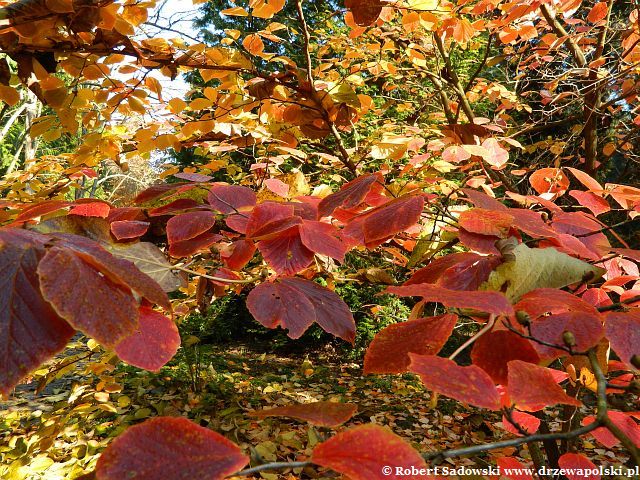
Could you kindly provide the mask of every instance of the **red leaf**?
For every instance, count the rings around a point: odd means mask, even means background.
[[[412,285],[388,287],[386,292],[402,296],[418,296],[423,297],[426,302],[437,302],[449,307],[473,309],[498,315],[503,315],[510,316],[515,314],[512,305],[502,293],[486,291],[466,291],[464,292],[452,290],[429,284],[420,284],[416,285]]]
[[[338,260],[342,262],[346,253],[347,248],[339,238],[337,229],[332,225],[317,221],[303,220],[299,227],[299,232],[302,243],[310,250],[316,253],[322,254]]]
[[[138,323],[138,315],[137,302],[128,289],[111,281],[90,265],[82,260],[77,254],[70,250],[57,247],[49,249],[40,262],[37,269],[42,295],[53,307],[60,317],[64,318],[69,324],[108,347],[112,347],[135,330]]]
[[[140,237],[146,233],[150,225],[149,222],[125,220],[121,221],[115,221],[110,224],[110,228],[112,233],[117,240],[132,239]]]
[[[325,331],[352,343],[355,338],[355,323],[353,317],[346,304],[333,292],[311,281],[298,278],[282,278],[277,282],[269,282],[259,285],[250,292],[247,299],[247,307],[256,320],[267,328],[274,328],[281,326],[289,330],[288,334],[289,338],[299,338],[315,320]]]
[[[290,186],[278,179],[271,178],[266,180],[265,180],[264,184],[270,191],[283,198],[288,198]]]
[[[640,353],[640,309],[632,309],[626,312],[608,312],[605,318],[606,328],[606,336],[609,340],[613,349],[620,358],[626,365],[631,366],[631,358],[635,355]]]
[[[319,217],[325,217],[331,215],[336,208],[341,207],[348,209],[356,207],[362,203],[367,195],[377,183],[382,187],[383,181],[383,176],[379,173],[374,174],[364,175],[359,177],[354,180],[343,185],[338,192],[329,195],[323,199],[318,206],[318,213]]]
[[[214,209],[224,214],[236,213],[240,210],[245,210],[249,207],[256,205],[256,196],[255,192],[247,187],[233,185],[217,184],[212,186],[208,195],[208,202]]]
[[[608,413],[609,418],[636,446],[640,447],[640,428],[636,422],[628,415],[622,412],[609,410]],[[590,432],[598,441],[608,449],[612,449],[620,443],[620,440],[616,437],[605,427],[600,427]],[[594,422],[596,418],[593,416],[583,418],[582,425],[586,426]]]
[[[158,216],[169,215],[173,215],[194,209],[206,207],[200,203],[192,199],[186,198],[181,198],[160,207],[154,208],[148,211],[148,215],[152,217]]]
[[[171,310],[171,304],[166,293],[158,283],[147,275],[141,272],[132,262],[113,256],[98,244],[90,239],[76,235],[62,234],[56,234],[52,237],[57,238],[62,246],[73,249],[83,260],[94,267],[103,275],[112,281],[132,290],[152,303],[162,306],[166,310]]]
[[[259,235],[265,235],[279,232],[283,230],[283,226],[285,221],[289,220],[293,217],[298,217],[295,213],[293,205],[271,202],[265,202],[256,206],[252,211],[248,219],[246,227],[246,232],[248,237],[254,237],[259,231]]]
[[[532,434],[536,432],[540,426],[541,420],[534,416],[527,413],[516,411],[512,411],[511,416],[514,422],[516,422],[519,427],[529,434]],[[519,429],[503,414],[502,422],[505,430],[517,436],[523,436]]]
[[[305,421],[317,426],[330,427],[335,427],[349,420],[357,411],[357,406],[349,403],[341,403],[324,401],[302,404],[295,404],[252,412],[249,414],[252,416],[262,418],[273,416],[291,417]]]
[[[57,211],[67,207],[72,204],[70,202],[51,200],[32,205],[24,209],[15,219],[15,223],[18,223],[37,218]]]
[[[303,221],[301,217],[294,215],[283,218],[278,218],[265,224],[254,230],[250,219],[247,227],[252,229],[249,235],[253,240],[266,240],[275,238],[291,229],[298,226]],[[259,208],[255,209],[259,211]]]
[[[233,214],[228,216],[225,220],[226,225],[233,230],[243,234],[247,234],[247,228],[249,217],[245,214]]]
[[[506,212],[491,210],[487,210],[480,208],[474,208],[460,213],[459,221],[459,225],[467,231],[473,233],[491,236],[496,236],[501,238],[505,238],[514,222],[514,217]]]
[[[411,364],[409,370],[414,373],[418,374],[427,388],[436,392],[474,406],[494,410],[501,410],[500,395],[493,381],[486,372],[476,366],[459,366],[452,360],[435,356],[423,356],[410,353]]]
[[[116,354],[124,361],[134,366],[156,372],[174,356],[180,344],[180,336],[174,322],[169,318],[147,307],[140,307],[139,312],[139,322],[138,329],[132,334],[120,341],[115,347]]]
[[[544,314],[550,313],[581,312],[597,316],[598,312],[596,308],[573,294],[558,289],[544,288],[540,288],[527,293],[523,295],[514,307],[517,310],[521,310],[526,312],[534,319]]]
[[[222,259],[228,267],[234,270],[241,270],[254,256],[256,249],[255,244],[249,240],[238,240],[233,242],[230,248],[230,251],[222,252],[221,250],[221,257]]]
[[[468,159],[471,158],[471,154],[460,145],[450,145],[444,149],[441,155],[442,159],[443,160],[450,163],[459,163]]]
[[[484,256],[469,252],[460,252],[447,255],[434,259],[425,267],[416,271],[404,285],[408,285],[424,283],[434,283],[442,287],[454,290],[477,290],[481,284],[487,280],[490,274],[503,260],[497,256]]]
[[[270,240],[263,240],[258,243],[258,248],[264,259],[278,274],[285,275],[293,275],[310,265],[314,257],[314,253],[310,250],[306,248],[301,239],[299,230],[297,226],[289,229]]]
[[[529,179],[530,183],[536,192],[541,195],[547,193],[562,195],[569,187],[570,182],[567,176],[563,173],[561,169],[553,168],[543,168],[534,172]]]
[[[150,202],[166,195],[174,191],[179,189],[188,184],[184,183],[175,183],[169,184],[165,183],[161,183],[154,185],[139,193],[134,199],[134,203],[139,204]]]
[[[484,235],[469,232],[463,228],[459,228],[458,233],[458,237],[461,244],[473,251],[486,254],[494,254],[496,255],[500,253],[495,244],[501,237]]]
[[[178,242],[171,244],[168,251],[170,256],[177,258],[186,257],[208,249],[214,244],[224,238],[220,235],[208,232],[205,232],[192,239]]]
[[[372,248],[380,245],[398,233],[406,230],[414,225],[419,221],[424,205],[424,198],[420,196],[407,196],[399,198],[354,217],[343,230],[343,235],[351,238],[359,244]]]
[[[558,460],[558,466],[566,471],[564,473],[568,480],[601,480],[600,469],[586,457],[583,455],[575,453],[564,453]]]
[[[92,202],[77,203],[72,207],[68,214],[83,216],[88,217],[92,217],[107,218],[110,212],[111,208],[109,204],[104,202],[98,201],[90,201]]]
[[[523,209],[509,209],[509,213],[514,217],[514,226],[529,235],[535,238],[553,238],[558,234],[552,228],[543,221],[540,213],[531,210]]]
[[[533,480],[533,476],[529,473],[525,473],[526,469],[522,463],[512,457],[501,457],[497,459],[497,464],[500,470],[500,475],[501,475],[511,480]]]
[[[171,218],[167,223],[166,231],[169,244],[180,242],[192,239],[206,232],[215,225],[215,215],[211,212],[201,211],[203,212],[192,212],[181,214]]]
[[[101,455],[96,466],[97,477],[101,480],[121,480],[134,477],[147,480],[175,480],[189,478],[196,479],[221,480],[244,467],[250,461],[235,444],[219,434],[196,424],[185,418],[157,417],[129,428],[112,442]]]
[[[510,213],[510,209],[505,205],[500,202],[494,198],[484,193],[479,191],[466,188],[461,189],[474,205],[477,207],[489,210],[502,211]]]
[[[415,480],[431,479],[431,476],[417,474],[409,475],[397,474],[396,469],[426,469],[426,463],[420,454],[407,442],[384,427],[372,424],[367,424],[347,429],[315,447],[312,454],[311,462],[331,469],[347,476],[352,480],[382,480],[389,479],[396,480],[410,478]],[[390,473],[383,470],[384,466],[391,468]]]
[[[585,351],[597,344],[604,335],[604,328],[601,320],[598,314],[590,314],[584,312],[569,312],[554,314],[534,320],[530,325],[531,335],[535,338],[550,344],[564,346],[563,336],[565,332],[571,332],[575,339],[575,344],[574,349],[577,351]],[[540,344],[536,344],[536,348],[543,358],[550,359],[565,355],[567,353],[552,347]]]
[[[592,177],[583,171],[572,167],[567,167],[568,170],[575,176],[578,181],[588,189],[593,192],[600,192],[604,193],[604,189],[600,183]]]
[[[458,319],[457,315],[447,314],[438,316],[416,319],[389,325],[377,334],[367,349],[364,361],[364,374],[375,373],[381,374],[392,373],[402,373],[406,372],[410,363],[409,352],[421,355],[436,355],[441,349],[449,338]]]
[[[576,199],[580,205],[587,208],[596,216],[609,212],[611,208],[607,200],[602,197],[591,192],[586,192],[575,190],[570,190],[569,195]]]
[[[485,334],[478,339],[474,344],[471,355],[472,363],[481,368],[490,375],[493,380],[498,384],[507,385],[507,364],[512,360],[520,360],[531,363],[538,363],[540,359],[538,354],[529,341],[512,332],[505,330],[497,330]]]
[[[138,207],[123,207],[119,208],[113,208],[111,209],[107,218],[107,222],[110,223],[117,221],[140,220],[144,220],[145,216],[142,209]]]
[[[368,26],[374,23],[378,18],[382,10],[382,3],[378,0],[345,0],[345,6],[350,9],[355,23],[360,26]]]
[[[584,212],[561,212],[553,215],[553,229],[560,233],[571,235],[571,236],[582,235],[582,236],[575,238],[594,254],[598,259],[610,251],[611,246],[606,236],[600,231],[603,227],[594,217]]]
[[[508,393],[511,400],[519,409],[529,411],[538,411],[549,405],[562,404],[573,405],[579,407],[583,404],[576,399],[567,395],[563,389],[556,382],[553,375],[549,369],[519,360],[514,360],[508,363]]]
[[[8,395],[24,376],[63,349],[75,332],[55,311],[44,299],[40,291],[36,269],[44,253],[44,243],[47,237],[25,230],[4,228],[0,230],[0,339],[0,394]]]

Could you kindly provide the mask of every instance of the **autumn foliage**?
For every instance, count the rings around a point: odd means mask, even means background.
[[[340,427],[357,413],[357,405],[321,402],[251,412],[256,417],[283,416],[338,430],[291,466],[333,470],[355,480],[406,477],[384,474],[383,466],[424,469],[448,458],[490,452],[489,463],[508,469],[522,465],[506,447],[527,445],[535,468],[594,468],[577,441],[592,437],[606,449],[621,445],[631,464],[640,462],[637,371],[640,367],[640,284],[637,219],[640,214],[640,189],[615,178],[637,180],[639,24],[637,7],[625,2],[528,1],[346,0],[332,18],[310,25],[306,2],[289,0],[230,2],[221,16],[267,20],[264,30],[228,30],[219,45],[138,36],[155,4],[121,1],[22,0],[2,3],[0,98],[9,109],[31,94],[49,109],[29,126],[29,136],[51,140],[78,133],[83,139],[76,151],[27,161],[0,181],[0,392],[7,397],[25,377],[61,351],[78,330],[132,366],[157,372],[173,358],[181,344],[176,322],[203,303],[208,291],[215,298],[245,292],[247,309],[258,323],[298,339],[313,325],[352,345],[357,331],[353,313],[334,288],[346,279],[345,259],[354,254],[376,262],[364,281],[386,285],[382,293],[405,299],[411,310],[409,317],[380,331],[366,350],[363,367],[366,374],[417,374],[435,406],[439,395],[502,415],[503,441],[434,452],[421,451],[385,427],[373,424]],[[98,480],[198,478],[218,479],[261,471],[243,471],[251,458],[227,437],[185,419],[161,416],[128,428],[101,455],[94,474]],[[168,166],[160,181],[131,198],[96,198],[89,186],[109,163],[126,172],[130,161],[167,151],[192,153],[206,160],[188,167]],[[204,87],[182,98],[169,98],[162,84],[184,73],[198,76]],[[461,323],[472,324],[471,332],[447,356],[441,353]],[[296,59],[283,54],[284,30],[291,28],[301,51]],[[550,410],[568,415],[560,429],[549,429]],[[289,6],[296,14],[286,26],[278,15]],[[407,478],[438,478],[420,473]]]

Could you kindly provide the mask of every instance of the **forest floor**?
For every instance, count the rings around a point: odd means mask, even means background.
[[[427,452],[477,444],[512,437],[500,427],[501,415],[466,408],[441,396],[434,409],[431,398],[414,375],[364,376],[360,364],[342,362],[336,355],[322,351],[284,356],[262,353],[246,345],[188,347],[158,374],[127,367],[107,355],[92,354],[84,342],[78,340],[52,362],[35,374],[32,382],[19,387],[8,401],[0,403],[0,478],[4,480],[73,479],[92,471],[99,453],[111,439],[129,426],[156,415],[185,416],[230,438],[252,457],[251,466],[274,461],[303,461],[308,459],[314,446],[330,435],[333,430],[315,427],[292,419],[271,417],[259,420],[251,417],[251,411],[289,404],[324,400],[355,403],[359,412],[343,426],[372,422],[387,426],[423,452]],[[335,473],[309,466],[304,471],[264,472],[255,477],[267,480],[309,478],[336,478]],[[588,438],[579,446],[596,464],[619,465],[625,460]],[[484,468],[494,463],[489,456],[447,460],[450,467]],[[493,452],[494,456],[515,455],[528,466],[529,458],[526,446]],[[559,429],[559,421],[549,425],[552,430]],[[57,375],[46,377],[52,368]]]

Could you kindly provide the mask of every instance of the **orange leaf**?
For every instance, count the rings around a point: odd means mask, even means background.
[[[316,426],[335,427],[349,420],[357,412],[357,406],[353,404],[324,401],[304,404],[295,404],[269,409],[259,411],[251,412],[250,415],[255,417],[262,418],[273,416],[277,416],[290,417],[307,421]]]
[[[608,14],[608,6],[607,2],[597,2],[594,6],[590,11],[587,17],[587,20],[592,23],[596,23],[606,18]]]

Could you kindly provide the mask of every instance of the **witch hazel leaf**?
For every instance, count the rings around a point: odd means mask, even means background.
[[[478,291],[462,291],[452,290],[429,284],[415,284],[411,285],[388,287],[385,292],[395,294],[399,296],[417,296],[421,297],[428,302],[438,302],[448,307],[473,309],[498,315],[502,315],[511,316],[515,313],[511,304],[503,294],[498,292]]]
[[[249,311],[257,321],[267,328],[275,328],[279,326],[288,330],[287,336],[294,339],[299,338],[313,323],[316,318],[314,307],[308,299],[298,296],[297,290],[290,285],[279,282],[265,282],[255,287],[248,295],[246,304]]]
[[[457,315],[446,314],[444,315],[425,318],[420,318],[390,325],[379,332],[367,348],[364,361],[364,374],[374,373],[381,374],[406,372],[411,362],[409,352],[421,355],[436,355],[441,349],[449,338],[458,319]]]
[[[187,240],[171,243],[168,250],[169,255],[175,258],[181,258],[193,255],[199,252],[208,250],[210,247],[223,238],[221,235],[209,232],[205,232],[195,237]]]
[[[549,405],[563,404],[581,407],[582,403],[575,398],[569,396],[557,383],[550,369],[519,360],[513,360],[508,363],[508,393],[511,400],[518,409],[529,411],[538,411]]]
[[[625,413],[612,410],[608,412],[608,416],[612,423],[620,429],[636,446],[640,448],[640,427],[633,418]],[[611,449],[620,444],[620,440],[611,433],[611,431],[605,427],[600,427],[590,432],[598,441],[607,448]],[[591,424],[595,421],[595,416],[588,416],[583,419],[582,424],[584,426]]]
[[[267,263],[280,275],[293,275],[309,266],[314,259],[314,253],[303,244],[298,227],[296,226],[278,234],[275,238],[263,240],[258,243],[258,249]]]
[[[192,239],[208,231],[215,223],[215,216],[212,212],[202,211],[185,213],[172,217],[167,223],[167,238],[170,244],[181,242]]]
[[[354,404],[324,401],[301,404],[295,404],[252,412],[249,414],[252,416],[262,418],[273,416],[284,417],[289,417],[307,421],[313,425],[327,427],[337,427],[350,419],[357,411],[357,406]]]
[[[221,480],[244,467],[249,461],[249,457],[243,454],[238,446],[226,438],[185,418],[158,417],[129,428],[114,440],[101,455],[96,466],[96,480],[121,480],[127,478],[138,478],[148,480],[181,480],[186,478],[214,480]]]
[[[119,358],[131,365],[151,371],[158,372],[175,354],[180,344],[180,335],[174,322],[166,316],[147,307],[140,307],[139,312],[139,325],[135,332],[122,340],[115,346],[115,351]]]
[[[100,273],[71,250],[58,247],[53,247],[48,250],[38,265],[37,269],[42,295],[53,307],[59,316],[65,319],[69,324],[108,347],[112,347],[135,330],[138,325],[138,315],[137,302],[130,291],[104,277]]]
[[[341,207],[348,209],[356,207],[364,202],[366,196],[372,190],[376,184],[382,185],[383,179],[381,174],[377,174],[363,175],[343,185],[338,192],[329,195],[321,200],[318,206],[318,213],[319,217],[325,217],[331,215],[336,208]]]
[[[409,371],[418,374],[427,388],[433,391],[467,404],[492,410],[501,410],[501,405],[500,395],[493,381],[489,375],[477,366],[459,366],[452,360],[431,355],[417,355],[410,352],[409,356],[411,360]]]
[[[520,360],[532,363],[538,363],[540,357],[529,340],[525,339],[513,332],[506,330],[495,330],[487,333],[477,339],[473,346],[471,354],[472,363],[487,372],[496,383],[506,385],[508,371],[507,366],[510,361],[515,360]]]
[[[123,220],[119,221],[115,221],[110,224],[110,228],[112,233],[117,240],[127,240],[139,238],[146,233],[150,225],[149,222],[129,220]]]
[[[355,322],[349,308],[340,297],[333,292],[311,281],[293,277],[285,277],[273,282],[267,282],[259,285],[250,292],[247,298],[247,307],[256,320],[267,328],[275,328],[279,326],[288,329],[288,336],[295,339],[300,337],[312,323],[317,322],[325,331],[352,343],[355,338]]]
[[[316,464],[326,467],[343,474],[352,480],[377,480],[410,478],[416,480],[428,480],[436,477],[423,474],[403,475],[404,470],[415,471],[426,470],[426,464],[420,453],[404,440],[386,428],[378,425],[368,424],[351,428],[340,433],[315,447],[312,454],[311,461]]]
[[[303,220],[299,227],[299,232],[302,243],[310,250],[317,253],[331,257],[342,262],[346,253],[347,249],[346,245],[342,242],[338,236],[338,231],[333,225],[317,221]]]
[[[640,311],[637,309],[633,309],[626,312],[609,312],[606,316],[606,337],[611,343],[612,348],[626,365],[632,366],[631,360],[634,355],[640,354]]]
[[[208,201],[214,210],[218,211],[224,214],[230,214],[235,213],[240,210],[245,210],[249,207],[256,205],[257,198],[255,192],[247,187],[233,185],[217,184],[211,187],[208,196]]]
[[[584,281],[592,281],[601,277],[605,271],[586,262],[572,257],[553,248],[538,248],[532,249],[522,242],[516,246],[512,253],[515,259],[504,263],[496,268],[482,288],[483,290],[504,291],[507,298],[516,302],[521,296],[535,289],[542,288],[561,288],[574,283]]]
[[[530,414],[524,412],[512,411],[509,418],[504,414],[502,420],[503,427],[505,430],[517,436],[522,436],[521,429],[528,434],[534,434],[538,429],[541,423],[541,420]]]
[[[377,247],[398,233],[405,231],[416,224],[420,219],[424,205],[424,198],[418,195],[401,197],[354,217],[345,227],[342,232],[343,236],[358,244],[371,248]]]
[[[51,237],[54,237],[61,247],[73,250],[82,260],[90,265],[111,281],[124,287],[132,290],[152,303],[162,306],[166,310],[171,310],[171,304],[166,293],[156,281],[144,273],[131,261],[112,254],[97,243],[87,238],[81,236],[68,234],[56,234]]]
[[[585,351],[598,344],[604,335],[604,328],[599,314],[592,314],[584,312],[565,312],[541,317],[532,321],[530,327],[531,333],[533,337],[549,344],[563,346],[568,331],[573,337],[573,348],[577,351]],[[537,343],[535,347],[542,357],[546,359],[556,358],[566,354],[564,350],[557,349],[550,346]]]
[[[469,232],[484,235],[496,236],[501,238],[505,238],[514,222],[514,217],[508,213],[503,211],[489,210],[481,208],[472,208],[461,213],[459,219],[459,225]]]
[[[63,349],[74,334],[74,329],[65,322],[42,296],[36,271],[39,262],[44,254],[44,243],[47,237],[24,230],[14,229],[0,229],[0,336],[3,340],[0,344],[0,394],[6,395],[31,371]]]

